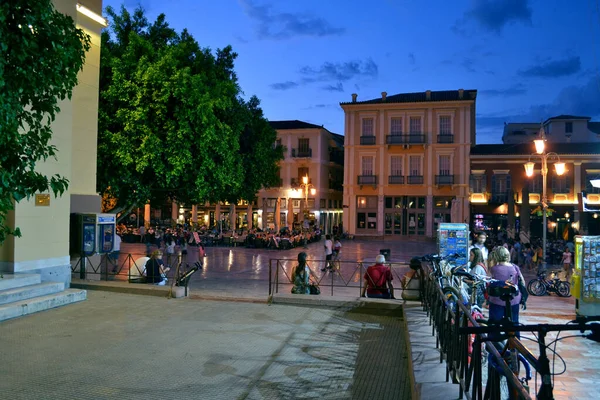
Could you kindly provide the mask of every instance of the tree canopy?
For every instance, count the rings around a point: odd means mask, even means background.
[[[230,46],[214,51],[201,47],[187,30],[178,33],[168,25],[162,13],[152,24],[147,20],[141,7],[130,13],[123,6],[118,14],[109,6],[105,11],[111,22],[102,35],[98,159],[98,191],[118,200],[116,209],[126,211],[149,201],[158,205],[170,200],[188,204],[221,201],[252,200],[260,187],[277,184],[279,176],[277,164],[282,157],[282,149],[274,147],[276,134],[264,117],[257,97],[244,101],[234,69],[234,62],[237,56]]]
[[[55,10],[50,0],[3,0],[0,4],[0,237],[0,245],[9,234],[20,236],[19,227],[11,227],[7,222],[7,213],[14,209],[14,203],[40,192],[52,191],[55,196],[63,194],[68,186],[68,179],[57,174],[48,177],[35,169],[39,161],[57,157],[57,148],[50,143],[52,135],[52,124],[60,110],[58,102],[71,97],[72,90],[77,83],[77,75],[83,66],[86,52],[89,48],[89,38],[82,30],[77,28],[72,18]]]

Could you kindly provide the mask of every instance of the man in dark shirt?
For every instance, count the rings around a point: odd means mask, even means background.
[[[391,268],[384,266],[385,258],[383,255],[378,255],[376,259],[376,264],[367,268],[367,270],[364,276],[364,285],[362,291],[361,296],[364,297],[374,298],[395,299],[394,294],[394,289],[392,283],[393,277],[391,272]]]

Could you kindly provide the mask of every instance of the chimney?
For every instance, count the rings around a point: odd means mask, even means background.
[[[463,99],[464,97],[464,89],[459,89],[458,91],[459,99]]]
[[[358,94],[354,93],[352,95],[352,101],[354,104],[357,100],[357,98]]]
[[[428,90],[425,92],[426,96],[426,100],[431,100],[431,90]]]
[[[383,91],[385,92],[381,92],[382,97],[382,101],[386,101],[387,93],[388,92]]]

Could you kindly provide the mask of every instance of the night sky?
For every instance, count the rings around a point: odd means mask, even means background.
[[[124,3],[130,10],[140,3],[152,22],[160,12],[166,14],[167,22],[179,32],[186,27],[202,47],[217,49],[230,44],[238,54],[236,69],[245,96],[257,95],[269,120],[297,119],[325,126],[331,131],[343,134],[344,118],[339,102],[351,101],[351,93],[358,93],[359,100],[381,97],[382,90],[391,94],[430,90],[477,89],[477,143],[500,143],[504,122],[535,122],[560,114],[584,115],[600,120],[600,0],[395,0],[304,0],[300,1],[234,0],[104,0],[104,5],[118,8]]]

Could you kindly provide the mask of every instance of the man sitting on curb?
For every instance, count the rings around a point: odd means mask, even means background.
[[[364,285],[362,289],[361,297],[389,299],[395,299],[394,294],[394,289],[392,283],[393,277],[391,272],[391,268],[384,266],[385,261],[385,257],[381,254],[376,257],[376,264],[368,267],[364,277]]]

